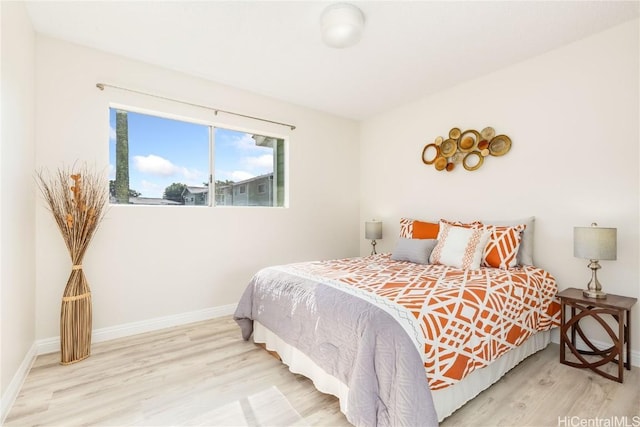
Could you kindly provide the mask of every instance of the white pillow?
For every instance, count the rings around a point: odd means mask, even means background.
[[[408,261],[420,264],[428,264],[429,262],[430,255],[435,246],[437,241],[434,239],[419,239],[399,238],[391,256],[391,260],[402,261]]]
[[[431,254],[430,260],[432,264],[440,264],[450,266],[461,269],[479,269],[482,259],[484,251],[491,233],[488,229],[484,228],[477,229],[453,225],[446,222],[440,221],[440,227],[437,244]]]

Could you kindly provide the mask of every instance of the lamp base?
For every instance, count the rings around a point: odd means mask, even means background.
[[[607,294],[601,291],[600,291],[583,290],[583,296],[591,298],[600,299],[605,299],[607,298]]]
[[[588,284],[586,290],[583,290],[583,295],[586,297],[598,299],[606,299],[607,295],[606,293],[602,292],[602,287],[597,277],[597,270],[601,268],[599,264],[598,260],[590,260],[590,264],[588,266],[592,271],[592,276],[591,280]]]

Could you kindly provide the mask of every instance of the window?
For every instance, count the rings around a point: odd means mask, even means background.
[[[178,120],[115,108],[111,108],[109,153],[110,165],[110,200],[112,204],[128,204],[178,206],[260,206],[285,207],[285,142],[283,138],[261,135],[204,124]],[[213,187],[214,197],[209,196]]]
[[[254,134],[217,127],[213,129],[215,145],[215,159],[214,178],[216,195],[215,202],[217,206],[225,205],[232,206],[285,206],[285,153],[284,140],[280,138]],[[258,190],[262,184],[265,188],[264,193]]]

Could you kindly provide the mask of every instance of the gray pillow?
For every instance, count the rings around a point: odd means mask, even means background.
[[[437,239],[419,239],[399,238],[393,251],[391,257],[392,260],[401,261],[408,261],[420,264],[428,264],[431,253],[437,243]]]

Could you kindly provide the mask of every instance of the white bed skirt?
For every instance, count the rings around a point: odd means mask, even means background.
[[[432,392],[435,408],[438,415],[438,420],[441,421],[485,389],[497,381],[506,373],[527,357],[545,348],[550,342],[550,331],[536,333],[519,347],[510,351],[488,366],[474,371],[463,380],[451,386]],[[263,343],[269,351],[276,351],[291,372],[303,375],[313,381],[315,387],[321,392],[334,395],[339,399],[341,411],[346,414],[348,406],[348,386],[319,367],[308,357],[300,351],[286,343],[275,334],[255,320],[253,338],[255,343]]]

